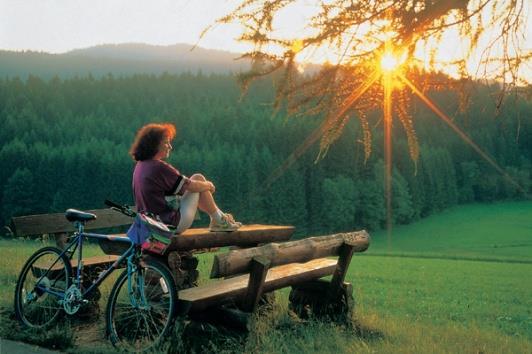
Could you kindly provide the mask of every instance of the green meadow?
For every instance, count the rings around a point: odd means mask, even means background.
[[[292,316],[288,310],[288,289],[278,292],[273,310],[258,317],[250,334],[246,336],[231,333],[214,327],[204,328],[202,334],[181,336],[182,327],[176,325],[169,352],[193,351],[197,352],[322,353],[532,353],[532,202],[506,202],[501,203],[458,206],[410,225],[394,227],[390,235],[385,231],[372,233],[372,243],[368,251],[353,258],[347,278],[354,286],[356,306],[352,326],[314,320],[302,321]],[[36,241],[5,241],[0,241],[0,299],[1,313],[0,336],[23,340],[11,319],[13,291],[17,274],[26,258],[43,244]],[[71,330],[55,330],[56,341],[61,331],[71,345],[65,350],[80,352],[99,352],[112,351],[104,338],[103,317],[90,324],[71,322]],[[205,282],[212,263],[212,254],[200,255],[201,282]],[[112,279],[103,284],[102,309],[112,283]],[[30,341],[49,346],[51,334]],[[99,252],[94,245],[86,248],[92,254]]]
[[[390,235],[386,231],[372,232],[372,243],[367,253],[374,255],[380,254],[403,255],[464,259],[492,260],[532,263],[532,202],[527,201],[522,202],[502,202],[490,204],[474,204],[451,208],[408,225],[394,226]]]

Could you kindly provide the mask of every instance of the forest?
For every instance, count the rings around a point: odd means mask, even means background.
[[[372,112],[372,155],[365,161],[362,132],[357,119],[351,121],[323,159],[316,161],[319,146],[313,146],[277,179],[269,183],[271,174],[320,123],[320,116],[286,118],[283,110],[273,113],[274,88],[270,79],[259,81],[243,97],[234,74],[204,74],[198,72],[177,74],[85,77],[43,79],[30,75],[27,79],[9,78],[0,79],[0,220],[5,226],[12,216],[63,211],[68,208],[102,208],[105,199],[132,204],[131,175],[135,163],[127,153],[136,131],[147,122],[172,122],[179,130],[169,161],[185,175],[201,172],[217,186],[216,197],[222,209],[229,211],[245,223],[282,224],[295,225],[299,233],[316,233],[361,229],[375,230],[386,226],[386,212],[381,111]],[[525,199],[531,190],[532,146],[532,104],[514,92],[508,91],[501,106],[499,99],[500,88],[494,84],[470,83],[468,108],[459,110],[459,93],[453,88],[425,92],[475,142],[504,169],[519,188],[491,166],[420,101],[412,97],[413,123],[420,145],[420,156],[417,162],[410,159],[406,136],[400,124],[394,124],[392,217],[394,224],[406,224],[458,204],[511,199]]]

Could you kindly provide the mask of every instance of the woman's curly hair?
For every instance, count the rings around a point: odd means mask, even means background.
[[[166,138],[172,140],[176,134],[176,129],[174,125],[169,123],[160,124],[156,124],[148,124],[140,128],[130,149],[129,152],[135,161],[142,161],[152,159],[158,152],[164,139]]]

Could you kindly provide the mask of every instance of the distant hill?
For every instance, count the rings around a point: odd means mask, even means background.
[[[48,79],[57,76],[64,78],[92,75],[97,78],[111,73],[118,76],[127,76],[140,73],[145,74],[160,74],[164,72],[175,73],[190,72],[195,73],[201,70],[204,74],[238,72],[245,70],[249,67],[249,60],[235,60],[241,54],[218,50],[213,50],[197,47],[192,50],[193,46],[188,44],[178,44],[166,46],[151,45],[138,43],[129,43],[127,44],[106,44],[82,49],[78,49],[62,54],[54,54],[29,51],[19,52],[0,50],[0,77],[20,77],[25,79],[29,74]]]

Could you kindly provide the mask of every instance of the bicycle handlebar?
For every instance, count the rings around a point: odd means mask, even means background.
[[[121,205],[106,199],[104,203],[112,209],[120,212],[130,217],[134,217],[136,216],[136,212],[132,210],[129,206],[125,205]]]

